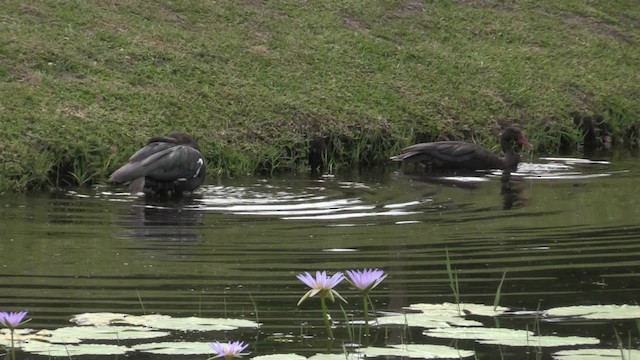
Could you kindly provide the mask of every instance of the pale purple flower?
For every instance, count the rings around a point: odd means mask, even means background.
[[[232,359],[236,357],[241,357],[242,355],[246,355],[249,353],[241,353],[249,346],[243,342],[239,341],[224,343],[217,342],[209,343],[209,345],[216,354],[213,358],[223,358],[226,360]]]
[[[345,279],[342,272],[338,272],[328,278],[326,271],[317,271],[315,279],[309,272],[297,275],[298,279],[311,288],[300,300],[298,303],[299,306],[305,299],[312,297],[319,293],[323,296],[327,296],[333,303],[335,301],[334,296],[336,296],[343,301],[347,301],[339,295],[333,288]]]
[[[387,274],[385,274],[383,270],[377,269],[365,269],[363,270],[347,270],[348,280],[352,285],[364,292],[367,292],[374,288],[381,282],[386,278]]]
[[[23,318],[27,315],[27,311],[22,311],[18,312],[0,312],[0,324],[5,327],[11,329],[16,329],[19,325],[23,323]]]

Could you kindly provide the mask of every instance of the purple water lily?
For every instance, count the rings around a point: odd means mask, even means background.
[[[5,327],[13,330],[23,323],[23,320],[27,313],[26,311],[21,311],[19,312],[0,312],[0,324]]]
[[[323,318],[328,336],[332,339],[334,338],[331,326],[331,322],[328,313],[325,298],[329,298],[333,302],[335,302],[335,297],[337,297],[346,303],[347,301],[341,297],[339,293],[333,289],[337,285],[344,280],[344,276],[342,272],[338,272],[328,278],[326,271],[317,271],[315,279],[309,272],[297,275],[298,279],[311,288],[299,301],[298,304],[299,305],[308,298],[320,293],[320,299]]]
[[[386,278],[387,274],[385,274],[383,270],[377,269],[365,269],[363,270],[347,270],[348,280],[352,285],[364,292],[367,292],[376,287],[381,282]]]
[[[249,346],[243,342],[239,341],[224,343],[217,342],[209,343],[209,345],[216,354],[213,358],[224,358],[225,360],[229,360],[243,355],[247,355],[249,353],[241,353]]]
[[[317,271],[315,279],[309,272],[297,275],[298,279],[311,288],[300,300],[297,305],[299,305],[308,298],[312,297],[319,293],[323,299],[326,295],[333,303],[335,300],[334,296],[336,296],[343,301],[346,302],[346,300],[340,296],[338,292],[332,289],[337,285],[344,280],[344,276],[342,272],[338,272],[328,278],[326,271]]]
[[[361,270],[347,270],[348,280],[352,285],[362,291],[363,303],[363,311],[365,323],[365,332],[368,336],[369,327],[369,305],[370,301],[369,292],[383,281],[387,276],[382,269],[365,269]],[[373,307],[373,303],[371,303],[372,309]]]
[[[16,328],[20,325],[30,320],[23,321],[24,317],[27,315],[27,311],[21,311],[19,312],[0,312],[0,325],[4,326],[10,330],[11,338],[11,359],[14,360],[16,359],[15,351],[14,334]]]

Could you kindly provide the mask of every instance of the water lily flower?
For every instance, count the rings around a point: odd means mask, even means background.
[[[215,353],[216,355],[210,359],[218,358],[222,358],[228,360],[244,355],[248,355],[248,353],[242,353],[249,345],[241,341],[230,342],[226,343],[217,342],[209,343],[209,345]]]
[[[18,312],[0,312],[0,325],[4,326],[10,330],[11,338],[11,355],[12,360],[16,359],[15,351],[14,336],[15,329],[20,325],[24,323],[30,321],[28,320],[23,321],[24,317],[27,315],[27,311],[22,311]]]
[[[298,279],[311,288],[299,301],[297,305],[299,305],[308,298],[315,296],[316,294],[320,294],[320,299],[323,318],[328,335],[330,339],[334,338],[326,304],[325,298],[329,298],[332,302],[335,302],[335,297],[337,297],[346,303],[347,302],[338,292],[332,289],[345,279],[342,272],[338,272],[328,278],[326,271],[317,271],[315,279],[309,272],[297,275]]]
[[[347,270],[348,279],[347,280],[355,287],[361,290],[363,299],[363,311],[365,323],[365,332],[368,336],[369,314],[368,306],[370,302],[369,292],[383,281],[387,276],[382,269],[365,269],[363,270]]]
[[[322,298],[327,297],[333,302],[335,302],[334,295],[346,303],[347,301],[336,291],[333,288],[345,279],[342,272],[338,272],[328,278],[326,271],[317,271],[315,279],[309,272],[297,275],[298,279],[311,288],[299,301],[297,305],[299,305],[308,298],[312,297],[319,293]]]
[[[22,311],[18,312],[0,312],[0,324],[3,326],[12,330],[16,328],[24,322],[22,321],[27,314],[27,311]]]
[[[348,280],[353,286],[359,289],[364,292],[367,292],[374,288],[387,277],[383,270],[377,269],[365,269],[363,270],[347,270]]]

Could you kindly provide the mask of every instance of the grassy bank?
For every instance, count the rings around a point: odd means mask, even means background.
[[[637,141],[640,109],[640,3],[632,1],[509,1],[467,0],[427,2],[415,1],[257,1],[54,1],[30,2],[4,1],[0,21],[0,189],[23,189],[101,181],[149,137],[178,129],[195,135],[215,175],[298,169],[305,166],[310,138],[326,135],[330,162],[337,167],[381,163],[400,148],[415,141],[452,138],[469,139],[494,147],[501,124],[519,122],[539,152],[556,151],[566,138],[574,149],[582,139],[571,115],[602,116],[617,143]]]

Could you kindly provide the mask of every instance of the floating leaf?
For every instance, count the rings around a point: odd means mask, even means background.
[[[537,336],[530,331],[501,328],[442,328],[440,329],[433,329],[424,331],[423,334],[433,337],[457,339],[473,339],[480,343],[485,344],[512,346],[524,346],[547,347],[600,344],[598,338],[570,336],[569,337],[551,336]]]
[[[407,344],[405,345],[393,345],[387,348],[371,347],[357,349],[356,352],[370,356],[399,356],[415,358],[434,359],[456,359],[474,356],[474,351],[456,349],[454,348],[441,345],[415,344]]]
[[[67,358],[72,356],[89,355],[121,355],[131,350],[124,346],[100,344],[55,344],[38,341],[26,341],[22,346],[22,350],[26,352],[38,355],[42,355],[52,357],[63,357]]]
[[[131,315],[120,313],[101,312],[97,313],[86,313],[75,315],[69,321],[74,322],[79,325],[83,325],[104,326],[109,325],[113,323],[119,323],[123,322],[126,317]]]
[[[214,353],[208,343],[198,342],[163,342],[159,343],[140,344],[132,346],[132,349],[138,351],[156,354],[175,355],[189,355],[212,354]]]
[[[393,324],[431,328],[444,328],[454,326],[462,326],[467,327],[478,326],[482,326],[483,324],[477,321],[464,319],[458,316],[453,316],[450,314],[442,314],[435,312],[433,313],[419,313],[397,314],[388,316],[378,317],[377,325]]]
[[[276,354],[253,357],[252,360],[305,360],[306,358],[302,356],[292,353],[288,354]]]
[[[451,316],[460,316],[460,313],[465,314],[470,314],[482,316],[497,316],[509,310],[509,308],[499,306],[494,309],[494,306],[490,305],[467,303],[454,304],[445,302],[441,304],[433,304],[421,303],[413,304],[405,308],[411,310],[416,310],[427,313],[435,312],[441,314],[451,314]]]
[[[16,346],[19,346],[20,343],[24,341],[29,340],[33,338],[37,330],[26,328],[20,328],[15,330],[14,335],[14,341]],[[11,347],[11,333],[9,329],[0,329],[0,345],[7,347]]]
[[[355,354],[351,353],[347,354],[342,353],[340,354],[317,354],[312,356],[307,360],[354,360],[361,359],[363,358],[362,354]]]
[[[128,326],[75,326],[71,327],[65,327],[52,330],[43,330],[37,333],[42,337],[47,337],[47,342],[60,343],[74,343],[83,340],[113,340],[136,339],[146,339],[162,337],[170,335],[169,332],[150,329],[142,327]]]
[[[640,318],[640,306],[636,305],[591,305],[589,306],[574,306],[554,308],[550,309],[545,312],[545,316],[558,317],[575,317],[587,319],[635,319]]]
[[[378,318],[378,324],[394,324],[423,327],[428,328],[444,328],[454,326],[463,326],[467,327],[476,326],[482,326],[483,324],[477,321],[464,319],[462,315],[473,314],[483,316],[494,316],[499,315],[508,310],[508,308],[498,307],[495,311],[493,306],[478,304],[469,304],[461,303],[459,312],[458,305],[450,303],[435,304],[417,303],[405,308],[414,311],[420,311],[417,313],[395,314]]]
[[[257,328],[259,324],[249,320],[222,318],[204,318],[194,317],[174,318],[170,316],[157,314],[140,316],[117,313],[85,313],[74,316],[71,321],[84,325],[97,325],[120,324],[139,325],[158,329],[188,331],[215,331],[234,330],[241,327],[248,327]]]
[[[575,350],[565,350],[559,351],[553,354],[553,358],[557,360],[623,360],[640,359],[640,350],[618,349],[579,349]]]

